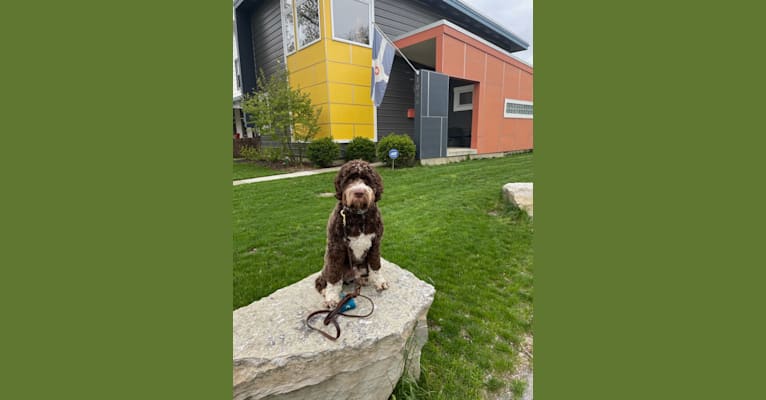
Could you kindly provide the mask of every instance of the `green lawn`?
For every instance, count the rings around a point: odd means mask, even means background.
[[[235,161],[233,164],[233,180],[237,180],[257,177],[280,174],[284,172],[276,170],[248,161],[243,161],[239,162]]]
[[[422,375],[415,388],[401,384],[395,393],[397,399],[408,398],[411,389],[422,399],[480,399],[510,389],[519,395],[524,385],[509,378],[525,335],[531,335],[533,290],[532,284],[533,226],[527,216],[502,202],[501,189],[503,184],[515,181],[532,181],[533,154],[522,154],[498,159],[476,160],[442,166],[409,168],[395,171],[379,167],[385,186],[385,192],[379,205],[386,225],[382,246],[383,257],[407,269],[436,287],[436,295],[428,316],[430,334],[421,357]],[[327,216],[337,200],[317,196],[324,192],[333,192],[333,173],[233,187],[234,294],[233,307],[239,308],[322,268]]]

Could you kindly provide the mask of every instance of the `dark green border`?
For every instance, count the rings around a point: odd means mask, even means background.
[[[763,371],[763,281],[763,199],[759,189],[763,181],[763,72],[761,12],[743,9],[744,2],[710,5],[692,2],[536,2],[535,6],[535,386],[535,399],[693,399],[753,398],[762,393],[756,371]]]
[[[81,2],[35,2],[2,6],[3,68],[3,214],[2,299],[2,355],[5,373],[0,398],[225,399],[231,396],[231,72],[232,2],[167,2],[145,1],[123,3]]]
[[[231,25],[231,3],[143,2],[116,5],[93,1],[10,3],[1,5],[3,47],[2,190],[2,353],[6,374],[0,393],[1,398],[228,398],[231,394],[231,317],[229,84]],[[535,204],[535,397],[539,399],[751,398],[758,393],[764,355],[762,316],[763,165],[761,13],[734,2],[711,7],[695,2],[599,2],[536,3],[535,18]]]

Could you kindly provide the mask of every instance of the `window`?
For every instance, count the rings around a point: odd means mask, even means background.
[[[332,5],[332,13],[333,39],[341,41],[345,41],[366,46],[370,46],[370,36],[372,16],[372,0],[333,0]]]
[[[318,0],[295,0],[296,19],[297,25],[298,48],[301,49],[320,40],[320,30]]]
[[[453,90],[454,95],[453,100],[453,111],[465,111],[473,109],[473,95],[474,85],[466,85],[464,86],[454,87]]]
[[[291,54],[296,51],[294,23],[293,16],[293,0],[283,0],[282,5],[282,24],[284,45],[286,54]]]
[[[516,118],[533,119],[533,103],[528,101],[519,100],[513,99],[505,99],[504,112],[504,118]]]

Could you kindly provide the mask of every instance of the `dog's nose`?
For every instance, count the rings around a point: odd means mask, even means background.
[[[353,193],[356,198],[360,198],[364,196],[364,194],[365,194],[363,190],[357,190],[353,192]]]

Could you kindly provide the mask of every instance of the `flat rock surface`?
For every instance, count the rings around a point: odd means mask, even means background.
[[[381,271],[390,284],[389,290],[378,292],[371,286],[363,287],[361,293],[373,299],[375,310],[368,318],[337,318],[342,332],[338,341],[331,341],[306,326],[305,319],[311,312],[322,309],[322,298],[313,285],[318,272],[255,302],[234,311],[233,326],[234,398],[299,398],[303,396],[330,395],[333,399],[358,398],[339,394],[333,387],[323,387],[334,382],[353,381],[352,374],[364,374],[363,380],[379,379],[378,386],[393,389],[403,370],[404,358],[412,359],[407,371],[418,375],[420,350],[427,339],[426,314],[432,302],[435,291],[432,286],[420,280],[411,273],[383,259]],[[356,298],[357,308],[348,313],[363,314],[369,311],[369,302],[363,298]],[[362,391],[359,398],[387,398],[390,391],[385,395]],[[314,324],[334,335],[334,327],[322,325],[320,317]],[[344,293],[352,292],[354,284],[344,286]],[[365,382],[365,386],[376,386],[371,382]]]
[[[503,186],[503,194],[506,200],[518,207],[526,211],[529,216],[533,216],[533,182],[517,182],[515,183],[509,183]]]

